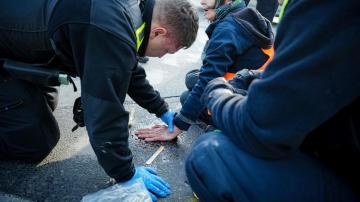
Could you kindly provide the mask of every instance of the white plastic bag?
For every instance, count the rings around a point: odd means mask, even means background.
[[[105,189],[87,195],[82,198],[81,202],[137,202],[152,202],[150,195],[145,186],[143,180],[140,178],[130,182],[120,183],[114,185]]]

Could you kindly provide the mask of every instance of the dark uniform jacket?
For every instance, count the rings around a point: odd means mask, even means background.
[[[209,38],[208,45],[206,49],[202,67],[200,69],[199,80],[195,85],[180,112],[175,118],[175,125],[182,130],[187,130],[191,122],[195,122],[201,112],[204,108],[200,102],[200,98],[207,83],[213,79],[218,77],[223,76],[227,73],[235,73],[240,70],[245,68],[250,69],[259,69],[269,58],[262,49],[270,49],[273,44],[273,36],[271,24],[255,10],[250,8],[240,8],[233,11],[224,18],[209,25],[206,31]]]
[[[273,159],[286,158],[299,149],[314,156],[329,165],[342,176],[346,176],[359,187],[360,180],[358,176],[360,155],[360,70],[359,66],[360,62],[359,51],[360,39],[358,35],[360,31],[360,15],[358,10],[360,2],[356,0],[318,2],[309,0],[305,1],[291,1],[278,28],[278,33],[275,40],[275,55],[274,59],[265,70],[261,79],[253,81],[245,98],[239,95],[221,96],[211,102],[210,110],[214,124],[223,131],[240,148],[258,157]]]
[[[100,163],[108,175],[119,181],[127,180],[133,176],[134,170],[131,151],[128,146],[128,114],[125,110],[123,104],[127,93],[136,102],[150,112],[160,116],[169,108],[164,101],[148,82],[143,68],[137,65],[137,47],[135,33],[135,21],[142,21],[141,14],[137,1],[109,0],[59,0],[56,5],[54,1],[40,0],[25,2],[15,1],[0,3],[5,13],[1,13],[8,21],[0,20],[0,25],[17,27],[16,23],[7,23],[19,20],[28,21],[27,26],[18,28],[24,30],[24,37],[11,38],[11,32],[7,33],[9,37],[0,39],[0,52],[2,57],[29,63],[56,63],[63,70],[77,74],[81,80],[81,93],[84,111],[85,124],[88,132],[90,142]]]

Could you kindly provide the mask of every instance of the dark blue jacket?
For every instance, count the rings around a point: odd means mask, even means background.
[[[83,105],[85,122],[91,145],[94,150],[99,162],[108,175],[119,181],[126,181],[134,175],[134,166],[132,162],[132,155],[128,145],[128,114],[123,105],[127,93],[135,101],[150,112],[160,116],[169,109],[167,105],[146,79],[145,70],[137,63],[137,46],[136,42],[133,12],[130,8],[139,7],[136,0],[119,1],[103,0],[60,0],[50,13],[48,7],[56,0],[36,0],[25,2],[18,0],[9,2],[0,1],[0,27],[10,28],[8,32],[2,30],[0,38],[0,57],[7,58],[29,63],[48,63],[55,55],[55,62],[63,70],[74,73],[81,78],[81,94]],[[23,30],[23,37],[13,37],[10,29]],[[18,26],[17,20],[22,20],[23,27]],[[29,35],[34,37],[29,40]],[[139,17],[141,21],[141,11]]]
[[[270,22],[260,15],[256,10],[249,8],[240,8],[227,15],[224,19],[220,20],[209,25],[206,31],[209,38],[208,45],[200,72],[199,79],[183,106],[180,112],[175,118],[174,122],[177,127],[183,130],[187,130],[191,123],[195,122],[201,112],[204,108],[200,103],[200,98],[207,83],[213,79],[225,75],[226,72],[233,73],[245,68],[250,69],[258,69],[268,60],[269,56],[265,54],[261,49],[268,49],[272,47],[273,41],[273,35]]]
[[[352,173],[352,178],[358,176],[360,155],[360,65],[359,51],[360,43],[360,15],[358,9],[360,5],[359,0],[329,1],[320,1],[304,0],[302,1],[293,1],[289,4],[284,17],[278,28],[278,33],[275,40],[275,58],[264,71],[262,79],[253,81],[249,88],[248,95],[244,98],[238,95],[221,96],[211,101],[212,105],[206,105],[212,111],[212,120],[228,137],[242,149],[258,157],[275,159],[287,157],[300,148],[303,151],[310,153],[324,161],[343,174]]]

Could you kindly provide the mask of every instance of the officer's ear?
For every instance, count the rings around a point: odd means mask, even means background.
[[[167,32],[168,33],[167,29],[166,29],[162,27],[156,27],[152,29],[150,33],[150,39],[154,39],[155,37],[162,36],[166,36]]]

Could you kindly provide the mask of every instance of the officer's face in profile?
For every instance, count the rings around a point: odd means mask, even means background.
[[[153,27],[150,33],[148,45],[146,50],[145,55],[151,57],[161,57],[165,55],[166,54],[172,54],[176,52],[181,48],[175,40],[173,40],[169,33],[165,28],[161,27]]]

